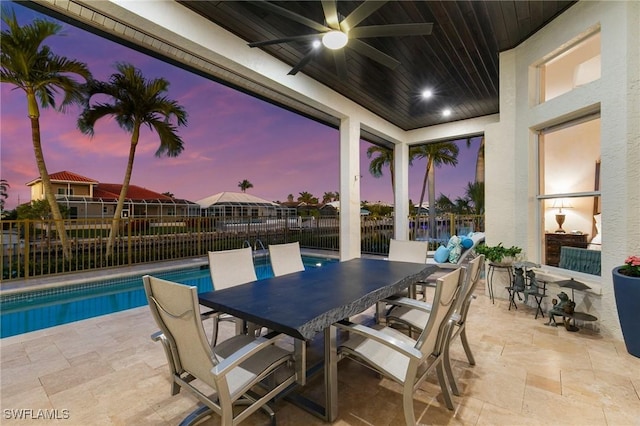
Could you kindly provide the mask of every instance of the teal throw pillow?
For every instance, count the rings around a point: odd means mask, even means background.
[[[438,248],[434,254],[434,260],[438,263],[443,263],[447,262],[449,257],[450,251],[444,246],[442,245],[438,247]]]
[[[464,249],[468,249],[472,247],[473,245],[473,240],[470,238],[465,236],[461,236],[463,237],[460,237],[461,241],[461,244]]]
[[[452,236],[448,242],[447,247],[449,250],[449,263],[457,263],[460,257],[462,250],[461,239],[457,236]]]

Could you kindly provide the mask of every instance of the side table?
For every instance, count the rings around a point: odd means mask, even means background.
[[[500,271],[507,272],[509,277],[509,285],[506,289],[512,288],[513,284],[513,269],[511,264],[503,264],[499,263],[489,262],[487,274],[487,282],[489,291],[489,295],[492,303],[495,303],[495,300],[493,288],[493,276],[496,269]],[[510,303],[509,310],[511,307],[512,297],[510,291]]]

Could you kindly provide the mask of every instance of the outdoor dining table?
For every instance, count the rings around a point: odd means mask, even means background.
[[[405,289],[415,282],[423,280],[438,268],[434,265],[372,259],[357,258],[351,260],[327,264],[318,268],[308,268],[304,271],[258,281],[217,291],[199,294],[200,303],[210,308],[291,336],[295,339],[296,365],[298,372],[298,384],[305,385],[307,373],[305,351],[307,342],[312,340],[317,333],[324,332],[324,372],[325,402],[324,407],[312,401],[302,403],[303,407],[329,422],[337,419],[337,329],[332,324],[366,310],[381,300]]]

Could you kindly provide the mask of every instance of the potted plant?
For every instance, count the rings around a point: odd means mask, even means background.
[[[612,272],[613,277],[614,291],[618,314],[623,336],[627,350],[630,354],[640,358],[640,327],[638,326],[640,319],[639,311],[640,313],[640,256],[630,256],[625,259],[625,264],[614,268]]]
[[[503,246],[501,242],[496,246],[489,246],[485,244],[481,244],[476,247],[475,251],[479,254],[483,254],[488,261],[495,264],[502,264],[504,260],[506,264],[510,264],[516,256],[522,252],[522,248],[514,246],[512,246],[509,248]]]

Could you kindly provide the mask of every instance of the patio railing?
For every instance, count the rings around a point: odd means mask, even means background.
[[[247,245],[258,248],[272,244],[299,241],[303,248],[339,251],[339,218],[334,216],[275,218],[259,217],[170,217],[120,219],[118,233],[112,255],[107,255],[106,248],[112,219],[64,219],[72,254],[71,259],[65,259],[53,220],[32,220],[2,221],[0,272],[3,281],[55,274],[110,268],[162,261],[206,256],[208,251],[240,248]],[[438,218],[435,236],[429,236],[428,215],[410,219],[410,238],[430,241],[434,250],[439,243],[446,243],[450,235],[467,233],[471,230],[484,230],[483,216],[462,216],[446,215]],[[384,254],[388,252],[389,241],[393,235],[393,218],[379,218],[363,216],[361,222],[361,249],[364,254]]]

